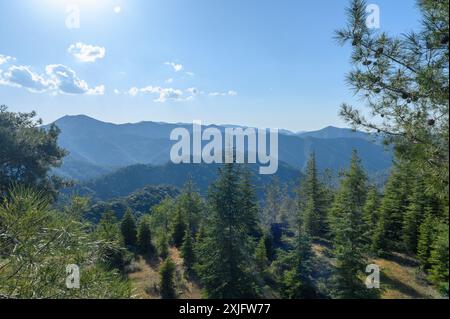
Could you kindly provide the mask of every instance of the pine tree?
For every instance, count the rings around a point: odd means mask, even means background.
[[[194,235],[197,233],[202,216],[203,206],[201,198],[199,194],[196,190],[195,184],[193,182],[190,177],[188,181],[183,188],[182,194],[177,198],[177,206],[185,220],[186,227],[189,227],[192,235]]]
[[[199,257],[199,263],[196,268],[204,286],[206,295],[210,298],[250,298],[256,296],[255,284],[250,257],[250,239],[247,219],[243,210],[243,199],[240,190],[240,179],[238,168],[233,164],[225,164],[220,171],[219,178],[211,187],[208,200],[210,209],[210,215],[206,236],[202,241],[197,249]]]
[[[327,220],[326,211],[323,200],[324,196],[323,185],[319,182],[316,164],[315,152],[312,152],[307,165],[305,181],[299,191],[303,193],[300,197],[302,202],[298,204],[302,212],[302,215],[304,230],[313,237],[324,237],[327,232],[327,226],[326,224]]]
[[[163,263],[160,270],[160,293],[162,299],[175,299],[176,297],[174,278],[176,267],[169,256]]]
[[[363,216],[364,224],[366,235],[368,239],[372,240],[377,226],[379,213],[379,207],[380,203],[379,196],[377,189],[373,186],[368,188],[367,198],[363,208]]]
[[[380,202],[380,197],[376,187],[372,186],[369,186],[368,189],[366,201],[363,208],[363,218],[365,223],[367,227],[373,229],[376,227],[378,219],[378,213]]]
[[[205,239],[206,235],[206,229],[205,222],[201,222],[197,233],[195,236],[195,243],[198,244],[202,242]]]
[[[434,241],[435,235],[435,225],[436,221],[434,217],[429,213],[427,213],[419,229],[419,237],[418,242],[417,255],[421,265],[422,269],[427,270],[430,268],[430,260],[432,245]]]
[[[159,237],[157,243],[157,247],[159,256],[164,259],[166,259],[169,255],[169,246],[168,239],[166,233],[167,232],[162,232]]]
[[[449,227],[446,223],[441,223],[438,227],[438,232],[436,238],[433,243],[429,261],[431,267],[430,272],[430,278],[432,282],[441,287],[442,290],[448,294],[449,268]]]
[[[181,249],[181,254],[183,258],[185,268],[189,271],[191,271],[195,261],[195,257],[193,243],[191,231],[189,227],[186,230],[183,242]]]
[[[363,217],[363,208],[366,197],[366,176],[356,152],[354,152],[352,158],[350,168],[342,181],[332,209],[333,220],[334,246],[334,254],[336,258],[336,267],[333,279],[334,285],[334,295],[336,298],[355,299],[366,297],[367,290],[360,277],[363,273],[367,264],[366,262],[365,249],[367,240],[365,237]]]
[[[282,201],[283,196],[279,180],[277,177],[274,177],[269,185],[267,185],[265,189],[264,208],[262,212],[262,222],[265,230],[270,230],[272,225],[278,222],[279,217],[281,209],[280,204]]]
[[[407,160],[431,180],[429,187],[432,193],[448,200],[449,188],[449,72],[449,21],[448,0],[417,0],[417,7],[422,14],[416,29],[398,36],[389,35],[385,32],[376,32],[367,26],[367,19],[371,18],[365,0],[352,0],[348,10],[348,24],[336,33],[336,39],[342,44],[349,43],[352,47],[352,70],[347,78],[352,88],[370,109],[358,110],[347,104],[342,105],[341,116],[355,128],[361,128],[376,132],[382,132],[386,143],[394,144],[397,158]]]
[[[246,225],[247,230],[249,235],[255,238],[261,237],[261,228],[258,222],[258,209],[256,195],[254,191],[254,185],[252,184],[252,180],[251,173],[248,168],[245,168],[242,173],[241,182],[239,186],[239,189],[242,200],[241,202],[243,214],[243,220]]]
[[[91,232],[92,228],[85,222],[80,222],[77,215],[71,216],[64,211],[60,211],[54,206],[46,193],[22,186],[14,186],[10,191],[7,197],[0,202],[0,298],[11,299],[120,299],[131,298],[131,286],[125,277],[118,273],[116,269],[109,269],[104,267],[104,247],[112,248],[109,239],[113,239],[117,245],[120,239],[120,233],[115,223],[105,222],[111,215],[107,214],[98,230]],[[67,275],[66,266],[75,263],[81,270],[81,289],[67,289],[65,283]]]
[[[263,238],[266,249],[266,255],[269,261],[273,261],[275,259],[276,255],[274,244],[274,240],[272,234],[269,232],[264,232]]]
[[[142,219],[139,225],[137,241],[137,247],[140,253],[144,254],[145,255],[150,255],[154,253],[155,249],[152,242],[151,233],[149,224],[146,219]]]
[[[136,245],[137,237],[137,232],[136,223],[134,218],[130,209],[128,209],[123,217],[121,224],[121,230],[125,245],[128,246],[132,246],[132,247]]]
[[[259,272],[262,273],[265,271],[269,264],[269,261],[267,257],[267,252],[265,242],[265,238],[261,237],[256,248],[255,253],[255,257],[256,267]]]
[[[408,178],[410,172],[408,167],[400,164],[395,167],[385,187],[384,195],[381,201],[379,216],[379,222],[375,231],[372,246],[372,250],[376,253],[381,255],[394,250],[402,250],[402,234],[404,214],[408,206],[409,183]]]
[[[425,212],[427,209],[427,196],[425,190],[425,183],[421,178],[417,178],[411,195],[409,199],[409,204],[405,213],[403,223],[403,232],[402,236],[403,242],[405,247],[408,252],[417,253],[418,240],[419,234],[419,227],[423,220]]]
[[[123,247],[121,234],[119,228],[117,219],[115,215],[111,210],[106,210],[103,214],[95,230],[94,235],[99,242],[99,257],[106,269],[117,269],[123,272],[127,263],[125,248]]]
[[[315,286],[313,282],[312,273],[312,267],[314,255],[312,249],[310,235],[301,230],[297,233],[295,251],[292,253],[290,269],[284,272],[282,286],[282,291],[281,291],[283,298],[290,299],[309,299],[316,298],[317,294]]]
[[[181,209],[178,207],[174,222],[174,224],[172,236],[172,240],[175,247],[181,247],[181,246],[183,242],[184,235],[186,231],[187,226],[186,224],[185,217]]]

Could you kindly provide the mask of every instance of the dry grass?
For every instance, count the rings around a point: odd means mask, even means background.
[[[184,299],[201,299],[201,290],[199,286],[196,282],[192,280],[188,280],[183,265],[183,260],[180,253],[178,249],[174,248],[170,248],[170,255],[176,266],[176,281],[178,290],[179,298]]]
[[[380,281],[381,289],[381,299],[431,299],[442,298],[438,291],[426,280],[426,275],[419,270],[419,265],[417,260],[404,254],[394,253],[388,258],[375,258],[369,262],[379,266],[381,271]],[[329,267],[335,266],[335,259],[330,256],[330,248],[318,243],[314,243],[312,248],[316,255],[322,262],[327,263]]]
[[[435,288],[428,283],[424,274],[420,271],[416,260],[403,254],[395,253],[388,259],[381,259],[383,258],[374,259],[372,262],[380,267],[381,271],[381,275],[380,282],[383,289],[382,296],[383,299],[431,299],[442,298],[442,297]]]
[[[403,254],[397,253],[388,258],[379,258],[369,261],[379,266],[381,270],[381,279],[380,277],[382,291],[381,298],[386,299],[416,299],[443,298],[436,289],[428,283],[423,273],[419,271],[418,264],[415,259]],[[133,284],[135,297],[142,299],[159,299],[160,297],[158,286],[159,284],[159,270],[162,261],[160,259],[152,260],[146,260],[142,257],[138,257],[130,268],[136,270],[128,275]],[[186,276],[183,266],[183,261],[179,251],[175,248],[170,248],[170,255],[176,266],[176,270],[175,281],[178,298],[187,299],[202,299],[201,290],[197,282]],[[332,267],[335,261],[330,255],[329,247],[316,243],[313,246],[313,250],[323,264],[324,268]],[[264,288],[265,296],[275,298],[279,297],[274,293],[270,287]],[[322,272],[321,274],[327,277],[332,273]]]
[[[133,262],[134,264],[131,268],[137,270],[129,274],[129,279],[131,280],[134,290],[134,297],[140,299],[160,299],[159,289],[158,287],[160,278],[159,271],[162,261],[159,259],[147,260],[140,256]],[[178,297],[184,299],[201,299],[201,290],[198,284],[191,280],[188,280],[184,271],[183,265],[183,261],[178,250],[175,248],[170,248],[170,255],[176,266],[175,280]]]
[[[139,299],[159,299],[160,297],[159,293],[157,288],[159,283],[159,262],[153,264],[141,257],[137,257],[139,258],[133,263],[136,263],[138,271],[129,274],[129,278],[133,284],[134,292],[135,297]]]

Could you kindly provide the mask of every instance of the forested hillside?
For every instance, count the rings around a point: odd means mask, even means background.
[[[131,165],[149,158],[158,162],[164,158],[153,146],[167,147],[167,125],[159,123],[116,126],[81,117],[85,127],[81,130],[68,118],[63,119],[63,134],[57,125],[43,126],[34,113],[18,113],[0,105],[0,299],[98,298],[161,298],[256,299],[263,298],[310,299],[449,298],[449,159],[448,0],[419,0],[418,5],[422,13],[422,25],[414,33],[393,37],[367,28],[365,1],[351,0],[348,9],[348,24],[334,35],[338,43],[351,46],[352,56],[348,83],[362,99],[365,110],[343,103],[340,114],[353,130],[365,130],[380,137],[392,153],[385,153],[380,140],[371,143],[360,131],[355,138],[349,137],[350,131],[328,128],[320,132],[285,134],[280,144],[282,155],[278,173],[273,176],[259,175],[255,166],[236,164]],[[69,155],[66,146],[79,151],[72,153],[71,164],[82,162],[76,175],[99,166],[107,175],[74,185],[54,173]],[[388,175],[382,185],[372,178],[374,173]],[[79,273],[79,282],[72,276]]]
[[[67,190],[67,192],[104,200],[126,196],[139,189],[148,185],[169,185],[180,188],[191,179],[194,181],[202,195],[206,195],[210,184],[217,178],[219,169],[222,164],[177,164],[169,163],[163,166],[141,165],[136,165],[120,169],[115,172],[84,183],[79,183],[73,188]],[[297,170],[283,163],[279,163],[279,169],[275,175],[261,175],[257,174],[258,166],[253,164],[248,164],[247,167],[251,170],[255,177],[255,188],[259,198],[262,198],[264,187],[268,184],[275,178],[279,180],[282,184],[287,184],[292,186],[298,183],[302,174],[300,170]]]

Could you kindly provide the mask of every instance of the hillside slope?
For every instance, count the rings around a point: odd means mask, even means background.
[[[376,258],[368,261],[380,267],[380,299],[431,299],[444,298],[427,280],[426,276],[419,268],[419,263],[415,258],[399,253],[394,253],[390,256],[385,258]],[[332,270],[335,261],[331,256],[331,252],[330,247],[321,243],[314,243],[313,249],[318,259],[320,266],[319,268],[328,269],[322,273],[326,274],[325,282],[329,283],[331,278]]]
[[[371,262],[380,266],[382,274],[380,279],[381,291],[380,299],[432,299],[443,298],[436,289],[427,282],[423,274],[418,268],[417,261],[413,258],[400,254],[395,254],[388,259],[382,258],[371,260]],[[132,283],[134,290],[134,297],[140,299],[160,299],[159,288],[159,270],[162,261],[158,258],[151,260],[146,260],[139,256],[133,263],[131,267],[132,271],[128,275]],[[198,299],[202,298],[201,286],[197,282],[186,276],[183,266],[183,260],[178,250],[172,247],[170,250],[170,256],[176,265],[176,270],[175,281],[178,298],[187,299]],[[330,282],[331,269],[334,260],[329,257],[329,252],[327,247],[321,244],[315,243],[313,247],[320,266],[316,269],[318,273],[327,278],[317,278],[322,282]],[[265,298],[279,298],[278,294],[266,285],[264,292]]]

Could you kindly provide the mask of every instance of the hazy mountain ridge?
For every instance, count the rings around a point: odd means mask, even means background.
[[[70,152],[60,169],[54,170],[58,175],[84,181],[110,173],[124,167],[140,164],[163,165],[170,161],[170,149],[175,142],[169,139],[171,131],[175,128],[182,127],[192,132],[192,124],[180,123],[145,122],[121,124],[117,124],[102,122],[84,115],[66,116],[54,122],[62,130],[59,139],[59,145]],[[286,130],[280,130],[279,139],[279,160],[297,169],[303,169],[309,155],[312,151],[316,151],[318,168],[337,170],[347,167],[353,149],[357,149],[368,172],[374,173],[388,169],[392,162],[392,154],[379,143],[372,142],[374,138],[366,133],[332,127],[328,127],[318,131],[294,133]],[[223,132],[227,127],[243,127],[228,125],[209,125],[202,128],[213,127],[217,128]]]

